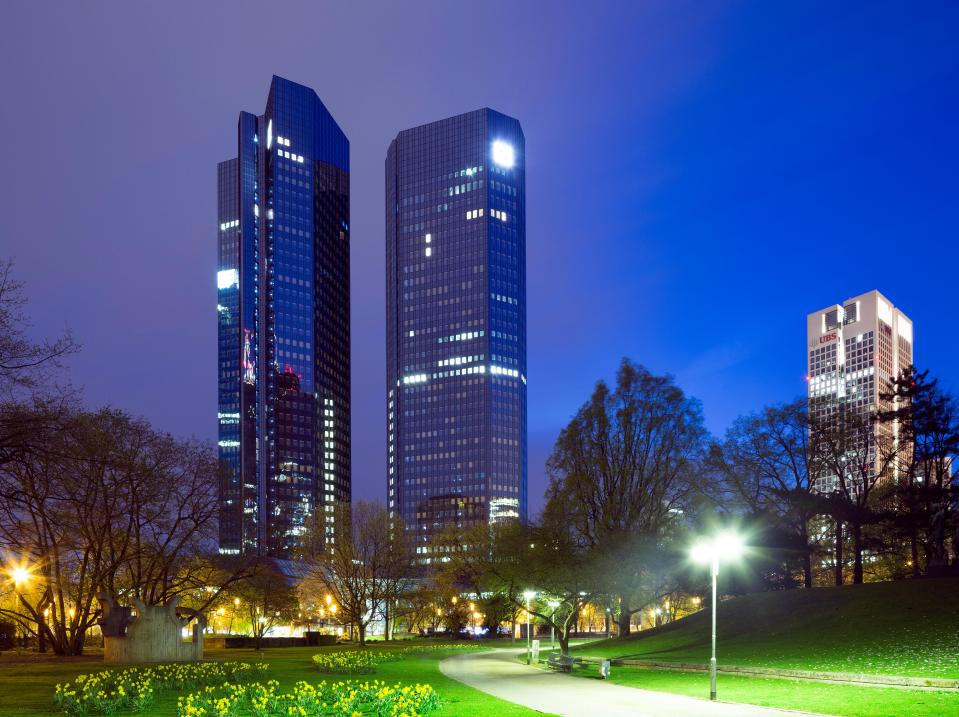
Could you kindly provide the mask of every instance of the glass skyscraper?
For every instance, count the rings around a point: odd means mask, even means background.
[[[326,515],[324,531],[330,533],[334,503],[351,500],[350,478],[349,142],[313,89],[273,76],[264,114],[239,113],[237,157],[218,164],[218,269],[217,273],[219,454],[224,468],[220,490],[220,552],[229,554],[254,553],[286,559],[313,514]]]
[[[464,527],[527,515],[525,204],[525,140],[519,121],[489,109],[482,109],[400,132],[389,148],[386,163],[388,507],[415,534],[420,562],[428,562],[431,537],[448,526]]]

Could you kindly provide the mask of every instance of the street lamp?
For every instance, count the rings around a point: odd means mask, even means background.
[[[742,555],[744,546],[742,538],[733,533],[728,532],[720,534],[711,540],[704,540],[696,544],[691,551],[691,556],[694,561],[705,564],[709,564],[711,569],[712,605],[711,638],[710,683],[710,699],[715,701],[717,696],[716,677],[717,666],[716,651],[717,591],[717,578],[719,570],[719,563],[721,559],[727,561],[734,560]]]
[[[16,588],[18,589],[29,581],[30,577],[30,573],[29,570],[21,566],[17,566],[10,571],[10,574]]]
[[[526,611],[527,633],[527,665],[531,664],[531,626],[530,601],[535,597],[536,593],[533,591],[525,591],[523,595],[526,601]]]
[[[556,601],[550,601],[548,604],[552,611],[551,614],[551,645],[550,649],[553,650],[555,649],[555,613],[560,603]]]
[[[21,589],[27,585],[31,577],[30,571],[22,563],[8,568],[7,572],[14,586],[14,593],[20,597],[20,600],[26,604],[26,600],[22,597]],[[38,634],[42,635],[38,619]],[[25,632],[22,634],[25,636]]]

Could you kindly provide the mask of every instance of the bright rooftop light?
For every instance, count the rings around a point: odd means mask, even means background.
[[[507,168],[513,167],[515,160],[515,153],[513,147],[505,141],[497,140],[492,143],[491,153],[493,162],[502,167]]]

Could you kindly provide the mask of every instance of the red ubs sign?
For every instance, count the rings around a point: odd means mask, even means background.
[[[830,332],[830,333],[823,335],[819,337],[819,343],[822,344],[827,343],[833,340],[837,337],[837,332]]]

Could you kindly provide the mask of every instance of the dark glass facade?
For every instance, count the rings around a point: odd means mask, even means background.
[[[220,550],[224,553],[254,553],[288,558],[308,518],[317,510],[327,516],[326,532],[332,531],[333,504],[350,499],[349,142],[313,89],[273,76],[264,114],[239,113],[237,157],[218,164],[218,269],[217,273],[219,453],[224,469],[220,491]]]
[[[421,563],[429,561],[430,536],[449,525],[461,527],[527,515],[525,203],[525,140],[519,121],[486,108],[400,132],[390,146],[386,162],[387,359],[388,506],[393,513],[416,535]]]

